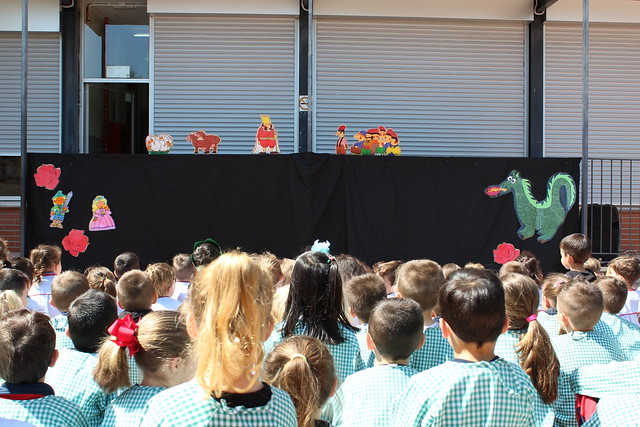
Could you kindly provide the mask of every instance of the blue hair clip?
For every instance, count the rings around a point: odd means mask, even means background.
[[[331,254],[330,253],[330,242],[328,241],[320,242],[317,238],[311,248],[311,251],[316,251],[324,253],[327,255]]]

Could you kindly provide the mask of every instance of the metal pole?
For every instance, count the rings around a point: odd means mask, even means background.
[[[21,196],[20,201],[21,213],[20,222],[21,226],[20,239],[20,245],[21,251],[26,257],[26,248],[25,244],[26,238],[26,200],[27,178],[27,117],[27,93],[28,49],[28,0],[22,0],[22,23],[21,46]]]
[[[583,45],[582,98],[583,107],[582,108],[583,115],[582,124],[582,145],[581,178],[581,206],[582,204],[581,229],[583,234],[587,234],[587,220],[588,214],[587,210],[588,204],[588,152],[589,108],[589,14],[589,0],[583,0],[583,18],[582,33]]]
[[[314,37],[313,16],[313,10],[314,4],[313,0],[308,0],[308,57],[308,104],[307,127],[307,152],[313,152],[313,113],[315,105],[313,94],[313,54],[314,46],[313,41]]]

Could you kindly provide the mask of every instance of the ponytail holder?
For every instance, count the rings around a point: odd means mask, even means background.
[[[298,353],[296,354],[295,354],[290,357],[290,361],[296,359],[296,358],[300,358],[307,362],[307,360],[305,356],[302,354]]]
[[[564,280],[559,280],[555,283],[554,283],[553,287],[556,288],[563,283],[564,283]]]
[[[140,349],[139,343],[135,335],[138,325],[129,313],[122,319],[118,319],[109,327],[108,332],[114,337],[109,339],[120,347],[127,347],[131,356],[135,355]]]
[[[537,320],[537,315],[535,314],[534,314],[530,315],[530,316],[526,318],[527,323],[531,323],[532,321]]]

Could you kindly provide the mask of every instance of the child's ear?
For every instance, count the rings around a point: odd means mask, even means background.
[[[197,324],[195,320],[195,318],[191,312],[189,312],[186,317],[186,321],[187,331],[190,337],[194,339],[198,338],[198,331]]]
[[[444,338],[447,339],[451,335],[451,331],[450,327],[446,321],[442,318],[439,319],[440,327],[441,331]]]
[[[154,298],[152,304],[153,304],[157,303],[158,299],[158,294],[156,293],[154,293]]]
[[[179,357],[175,357],[175,358],[170,359],[168,366],[171,373],[175,374],[178,370],[181,360]]]
[[[65,328],[65,334],[68,338],[72,338],[70,336],[69,328],[67,325]]]
[[[418,350],[418,349],[422,348],[425,343],[426,337],[424,333],[422,335],[421,341],[414,351]]]
[[[508,317],[504,316],[506,317],[505,322],[505,323],[501,332],[501,334],[503,334],[508,330],[509,326],[509,321]]]
[[[56,349],[55,349],[52,355],[51,361],[49,367],[54,367],[54,366],[58,359],[59,355],[59,351]]]
[[[353,318],[357,318],[357,317],[351,306],[349,306],[348,309],[348,311],[351,317]]]
[[[569,331],[571,330],[570,326],[569,319],[566,315],[566,314],[558,312],[558,318],[561,329],[566,330],[564,331]]]
[[[368,333],[366,334],[366,338],[367,348],[370,350],[374,350],[375,348],[375,344],[370,334]]]
[[[332,397],[335,393],[337,389],[338,382],[337,377],[334,381],[331,392],[330,393],[329,397]]]

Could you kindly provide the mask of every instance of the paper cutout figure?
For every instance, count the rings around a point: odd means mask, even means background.
[[[199,131],[191,133],[186,137],[186,141],[191,142],[194,148],[194,154],[198,154],[201,149],[204,154],[213,153],[217,153],[217,145],[221,142],[221,138],[215,134],[207,135],[204,130],[199,130]]]
[[[401,156],[401,151],[398,136],[392,128],[388,128],[386,132],[385,154],[388,156]]]
[[[56,228],[63,228],[62,222],[64,221],[65,214],[69,212],[68,206],[72,197],[73,197],[73,192],[69,192],[66,196],[60,190],[52,197],[53,205],[50,212],[50,218],[52,222],[49,227]]]
[[[112,230],[116,228],[115,223],[113,219],[105,197],[100,194],[93,199],[92,208],[93,215],[89,225],[89,231],[97,231]]]
[[[173,139],[171,135],[167,134],[161,134],[157,135],[148,135],[145,140],[146,146],[149,154],[168,154],[173,146]]]
[[[255,140],[255,144],[252,153],[268,154],[273,153],[279,153],[278,133],[275,129],[268,115],[261,115],[261,124],[257,130]]]
[[[366,139],[366,135],[364,131],[360,131],[353,136],[356,140],[356,141],[352,146],[350,150],[352,154],[359,155],[363,154],[362,153],[362,148],[364,143]]]
[[[386,155],[386,150],[385,145],[387,142],[386,136],[387,134],[387,129],[383,126],[378,126],[378,133],[374,135],[374,143],[376,147],[375,152],[374,150],[375,155]]]
[[[336,136],[338,136],[338,139],[336,143],[336,154],[345,155],[347,154],[348,142],[346,138],[345,137],[346,126],[344,125],[340,125],[342,126],[339,126],[336,132]]]
[[[65,250],[69,252],[72,256],[77,257],[81,253],[85,252],[89,244],[89,238],[85,235],[83,230],[72,229],[67,236],[64,237],[62,241],[62,245]]]
[[[494,261],[499,264],[504,264],[508,262],[516,260],[520,254],[520,250],[515,248],[513,244],[504,242],[501,244],[499,244],[495,250],[493,250]]]
[[[43,164],[38,167],[34,175],[36,186],[45,188],[49,190],[55,189],[59,183],[59,178],[61,174],[61,169],[56,167],[51,164]]]
[[[521,226],[516,233],[523,240],[530,238],[537,233],[539,242],[544,243],[552,239],[564,221],[567,214],[576,201],[576,186],[572,176],[565,172],[556,173],[548,179],[546,198],[542,201],[538,201],[531,192],[531,182],[521,177],[519,172],[514,169],[502,183],[485,188],[485,194],[492,198],[498,197],[512,192],[514,196],[514,206],[516,214]]]

